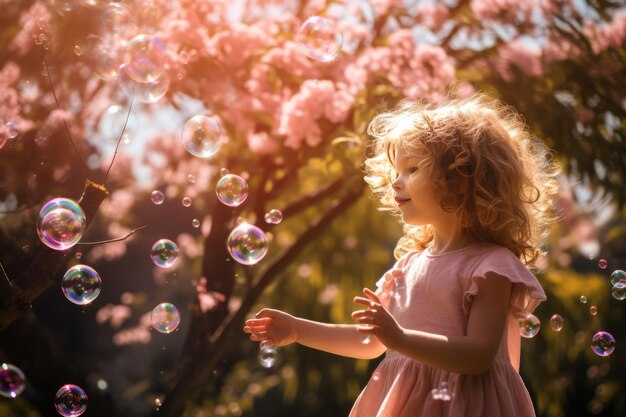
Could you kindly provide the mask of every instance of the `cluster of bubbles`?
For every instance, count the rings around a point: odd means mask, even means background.
[[[435,388],[431,390],[431,396],[434,400],[449,401],[452,399],[453,394],[449,388],[448,389],[448,384],[446,381],[442,381],[439,388]]]
[[[277,363],[278,359],[278,351],[275,347],[269,346],[264,346],[260,348],[258,355],[258,361],[261,366],[265,368],[271,368]]]
[[[267,253],[269,244],[267,236],[261,229],[254,225],[250,224],[244,222],[235,227],[228,236],[227,241],[227,248],[231,256],[238,262],[245,265],[252,265],[258,263]]]
[[[64,275],[62,281],[62,290],[66,298],[73,303],[79,305],[85,305],[90,303],[97,298],[101,290],[101,279],[99,274],[91,267],[83,264],[78,264],[68,269]]]
[[[614,299],[621,301],[626,299],[626,272],[622,270],[616,270],[611,273],[610,277],[610,281],[612,285],[611,293]]]
[[[238,207],[245,201],[248,196],[248,184],[242,177],[234,174],[227,173],[220,178],[216,186],[216,193],[219,200],[224,204],[231,207]]]
[[[531,338],[535,336],[539,332],[541,324],[539,319],[533,314],[529,314],[526,318],[519,320],[520,331],[520,335],[525,338]]]
[[[153,245],[151,249],[150,256],[153,262],[157,267],[166,269],[175,267],[178,263],[180,259],[180,251],[176,243],[168,239],[158,239]]]
[[[158,331],[165,334],[173,332],[177,329],[181,319],[179,310],[176,306],[168,302],[163,302],[156,306],[151,313],[151,320],[153,328]]]
[[[86,217],[82,209],[78,203],[73,200],[66,198],[55,198],[45,203],[40,210],[36,222],[36,230],[41,241],[47,246],[52,249],[62,251],[70,248],[77,244],[81,238],[86,227]]]
[[[312,59],[323,62],[327,62],[336,58],[340,51],[343,43],[343,36],[336,26],[331,20],[318,16],[311,16],[303,22],[296,35],[296,39],[305,54]]]
[[[26,379],[24,374],[21,369],[14,365],[6,363],[2,363],[0,366],[0,395],[7,398],[15,398],[21,394],[24,390],[26,385]]]
[[[85,412],[87,408],[88,397],[83,389],[73,384],[66,384],[57,391],[54,402],[55,407],[59,414],[65,417],[75,417],[79,416]]]
[[[213,157],[219,150],[226,141],[226,137],[220,124],[215,118],[205,115],[195,115],[188,120],[184,125],[182,129],[181,136],[182,142],[185,148],[190,154],[199,158],[207,159]]]

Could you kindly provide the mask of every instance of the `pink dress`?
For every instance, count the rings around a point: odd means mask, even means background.
[[[534,275],[507,249],[491,245],[477,245],[442,254],[433,255],[427,250],[421,253],[411,252],[400,259],[392,270],[400,270],[395,280],[384,277],[377,282],[379,296],[400,325],[407,328],[451,336],[465,334],[473,298],[479,291],[478,283],[490,272],[512,282],[509,315],[501,343],[492,365],[486,373],[479,375],[463,375],[441,370],[413,360],[392,350],[388,351],[353,406],[350,417],[531,417],[535,414],[529,394],[519,374],[520,337],[518,320],[530,314],[540,302],[546,299],[545,294]]]

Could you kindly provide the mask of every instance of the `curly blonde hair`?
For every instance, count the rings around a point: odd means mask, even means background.
[[[528,266],[532,266],[540,253],[540,245],[548,231],[549,224],[555,220],[552,196],[558,192],[559,184],[557,177],[560,169],[545,144],[530,133],[523,119],[516,110],[487,95],[478,93],[463,99],[448,98],[437,105],[412,100],[400,102],[394,109],[376,115],[367,129],[373,140],[370,149],[374,154],[365,161],[365,179],[386,210],[401,214],[393,197],[392,183],[395,178],[394,157],[397,146],[402,146],[407,152],[424,158],[419,167],[426,168],[443,209],[456,214],[464,239],[469,242],[494,244],[508,248]],[[424,250],[434,238],[432,226],[413,226],[404,224],[404,235],[399,241],[394,252],[397,258],[411,250]]]

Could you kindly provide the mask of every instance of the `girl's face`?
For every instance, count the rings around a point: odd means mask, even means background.
[[[394,197],[402,214],[404,222],[410,225],[417,226],[430,224],[436,226],[450,221],[451,213],[445,211],[441,208],[440,201],[436,194],[428,175],[428,169],[419,166],[424,162],[419,156],[409,154],[402,146],[398,146],[395,153],[395,164],[396,178],[392,185],[394,192]]]

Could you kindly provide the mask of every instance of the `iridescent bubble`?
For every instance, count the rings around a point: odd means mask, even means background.
[[[264,368],[269,368],[273,367],[276,363],[278,359],[278,352],[276,348],[269,346],[264,346],[260,348],[258,356],[258,360],[261,366],[266,367]]]
[[[195,229],[196,228],[200,227],[201,223],[200,220],[196,219],[193,219],[192,221],[192,225]]]
[[[227,240],[227,248],[231,256],[238,262],[245,265],[252,265],[258,263],[266,254],[268,250],[268,239],[264,232],[256,226],[246,223],[242,223],[232,230]]]
[[[222,177],[229,174],[231,172],[226,168],[221,168],[220,171],[220,177]]]
[[[177,265],[179,261],[179,248],[173,241],[166,239],[160,239],[153,244],[150,255],[153,262],[157,267],[164,268],[171,268]]]
[[[101,135],[107,140],[114,143],[118,141],[122,135],[122,140],[130,139],[137,133],[137,123],[132,114],[128,116],[128,109],[116,104],[113,104],[107,108],[100,119],[98,127]]]
[[[93,36],[88,39],[89,43],[89,54],[90,58],[93,62],[96,75],[105,80],[111,80],[117,77],[122,60],[123,45],[114,37],[107,37],[103,39]]]
[[[134,37],[127,45],[124,55],[124,65],[129,76],[135,80],[142,83],[151,82],[155,81],[166,71],[167,63],[167,55],[164,46],[158,38],[145,34],[141,34]]]
[[[83,389],[73,384],[66,384],[59,389],[56,394],[54,403],[57,410],[63,417],[74,417],[79,416],[85,412],[87,408],[88,397]]]
[[[217,196],[220,201],[227,206],[236,207],[242,204],[246,199],[248,195],[248,186],[246,181],[240,176],[233,174],[226,174],[220,178],[217,184],[216,189]]]
[[[266,213],[264,217],[266,223],[271,224],[277,224],[281,222],[283,218],[283,215],[281,211],[277,209],[273,209]]]
[[[160,205],[164,202],[165,198],[165,196],[163,192],[159,190],[154,190],[151,194],[151,199],[152,203],[156,205]]]
[[[81,56],[83,53],[82,47],[80,45],[76,44],[73,49],[75,55],[77,56]]]
[[[80,205],[73,200],[65,198],[55,198],[44,204],[39,213],[36,224],[37,232],[40,239],[46,246],[56,250],[65,250],[74,246],[81,238],[86,226],[86,217]]]
[[[168,74],[164,73],[153,81],[145,82],[139,82],[131,78],[125,65],[120,65],[118,80],[122,89],[130,99],[131,96],[144,103],[155,103],[165,96],[170,86],[170,78]]]
[[[586,304],[588,300],[586,296],[582,295],[579,297],[579,301],[584,304]]]
[[[558,332],[562,329],[564,324],[564,320],[562,316],[558,314],[553,314],[550,320],[550,326],[553,330]]]
[[[610,278],[611,284],[615,285],[616,283],[620,282],[626,284],[626,272],[622,270],[615,270],[611,273]]]
[[[226,138],[219,122],[213,118],[205,115],[197,115],[192,117],[185,123],[181,132],[181,139],[186,150],[191,154],[200,158],[211,158],[218,152],[222,145],[226,142]]]
[[[97,298],[101,290],[101,279],[98,273],[92,267],[82,264],[78,264],[68,269],[64,275],[62,281],[62,290],[66,298],[73,303],[80,305],[85,305],[90,303]]]
[[[323,62],[331,61],[337,56],[341,49],[343,41],[343,38],[341,33],[333,22],[325,18],[317,16],[311,16],[301,26],[296,36],[296,39],[306,55],[315,60]]]
[[[20,368],[11,364],[3,363],[0,366],[0,395],[7,398],[15,398],[21,394],[24,390],[26,385],[26,379],[24,374]]]
[[[626,299],[626,285],[622,282],[616,282],[613,286],[611,292],[613,298],[620,301]]]
[[[7,129],[7,134],[9,139],[13,139],[19,135],[19,128],[17,124],[13,122],[7,122],[5,125],[6,131]]]
[[[187,181],[191,184],[195,184],[196,180],[196,177],[192,174],[188,174],[187,179]]]
[[[162,302],[153,309],[151,316],[152,325],[154,329],[162,333],[170,333],[177,329],[177,328],[180,323],[180,313],[176,306],[167,302]]]
[[[120,3],[110,2],[102,11],[102,30],[103,32],[116,37],[124,33],[133,33],[127,29],[135,29],[132,25],[132,21],[130,13],[125,5]]]
[[[182,201],[181,199],[181,204],[185,207],[190,207],[192,203],[192,199],[191,198],[186,196],[187,197],[183,197]]]
[[[614,351],[616,342],[614,337],[609,333],[604,331],[600,331],[595,334],[592,339],[591,346],[592,350],[599,356],[609,356]]]
[[[527,338],[531,338],[535,336],[539,332],[540,328],[540,321],[534,314],[529,314],[525,319],[519,320],[520,332],[520,336]]]
[[[608,262],[604,259],[600,259],[598,263],[598,267],[601,269],[606,269],[608,265]]]

